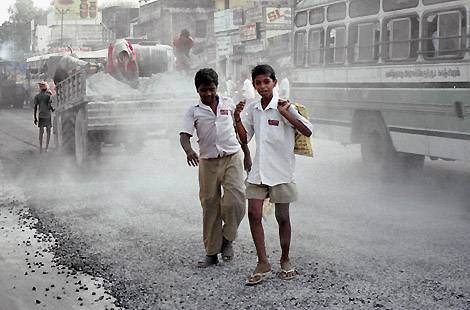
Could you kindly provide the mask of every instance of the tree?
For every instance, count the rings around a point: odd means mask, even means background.
[[[26,54],[30,52],[31,32],[31,21],[37,16],[43,12],[36,8],[32,0],[16,0],[14,4],[8,9],[10,16],[9,21],[3,23],[0,27],[0,43],[2,46],[6,44],[13,47],[16,58],[23,58]]]

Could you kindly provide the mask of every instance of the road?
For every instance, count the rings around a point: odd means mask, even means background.
[[[197,170],[187,166],[182,152],[171,145],[176,142],[163,139],[149,140],[140,154],[128,155],[120,146],[106,147],[101,158],[91,164],[86,171],[79,171],[71,161],[53,152],[37,154],[36,130],[32,125],[30,111],[0,110],[0,161],[8,178],[4,182],[21,192],[25,206],[40,223],[38,233],[51,233],[57,241],[53,251],[57,263],[104,280],[106,289],[116,301],[114,305],[131,309],[199,309],[207,308],[249,309],[348,309],[371,308],[398,309],[470,309],[470,168],[468,164],[456,162],[426,161],[422,175],[384,180],[363,170],[358,146],[346,146],[314,138],[315,158],[297,157],[296,174],[300,200],[291,208],[293,232],[292,259],[300,274],[297,279],[287,282],[274,278],[257,287],[245,287],[244,280],[257,263],[246,217],[242,223],[235,246],[236,256],[235,261],[204,270],[195,268],[195,262],[204,254],[201,237],[202,212],[198,200]],[[275,271],[280,270],[277,263],[280,254],[276,223],[272,214],[265,222],[268,252]]]

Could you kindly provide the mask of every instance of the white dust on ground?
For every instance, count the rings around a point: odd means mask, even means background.
[[[30,216],[25,197],[22,191],[17,187],[8,182],[2,173],[3,168],[0,163],[0,275],[0,310],[14,310],[39,308],[50,309],[107,309],[116,308],[114,304],[115,298],[105,292],[103,279],[98,278],[74,271],[54,263],[54,256],[51,250],[56,241],[51,234],[43,234],[32,228],[38,220]]]

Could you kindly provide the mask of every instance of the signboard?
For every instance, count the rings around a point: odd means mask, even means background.
[[[249,23],[251,24],[247,24],[240,27],[240,39],[241,41],[245,41],[254,40],[258,38],[258,30],[257,23]]]
[[[232,45],[231,38],[228,36],[219,36],[221,37],[216,37],[216,52],[217,58],[222,58],[230,55],[233,50],[232,49]]]
[[[218,11],[214,13],[214,33],[227,31],[234,30],[238,29],[238,25],[234,25],[234,19],[233,10],[231,9],[226,9],[228,10]]]
[[[234,8],[233,11],[233,25],[237,25],[238,26],[243,25],[244,22],[243,18],[244,14],[243,13],[243,8]]]
[[[54,8],[55,14],[57,18],[63,18],[67,20],[75,20],[96,19],[97,15],[97,0],[54,0]]]
[[[278,24],[291,25],[292,21],[292,19],[291,8],[285,8],[267,7],[266,10],[266,23],[269,24]]]
[[[246,9],[245,10],[245,22],[248,23],[262,22],[263,20],[263,11],[261,5],[257,3],[255,3],[255,5]]]
[[[264,50],[264,43],[258,40],[256,41],[251,41],[246,43],[245,46],[245,53],[256,53],[260,52]]]
[[[267,30],[266,33],[266,37],[267,39],[270,38],[279,36],[290,33],[292,31],[288,30]],[[287,45],[287,42],[286,43]]]

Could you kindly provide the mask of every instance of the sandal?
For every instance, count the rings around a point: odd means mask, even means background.
[[[280,273],[278,275],[280,279],[285,280],[290,280],[295,278],[298,273],[297,272],[294,267],[290,269],[286,270],[285,269],[281,269]]]
[[[270,271],[262,273],[257,273],[253,274],[247,279],[245,284],[248,286],[253,286],[261,283],[270,277],[272,273],[273,272]]]

